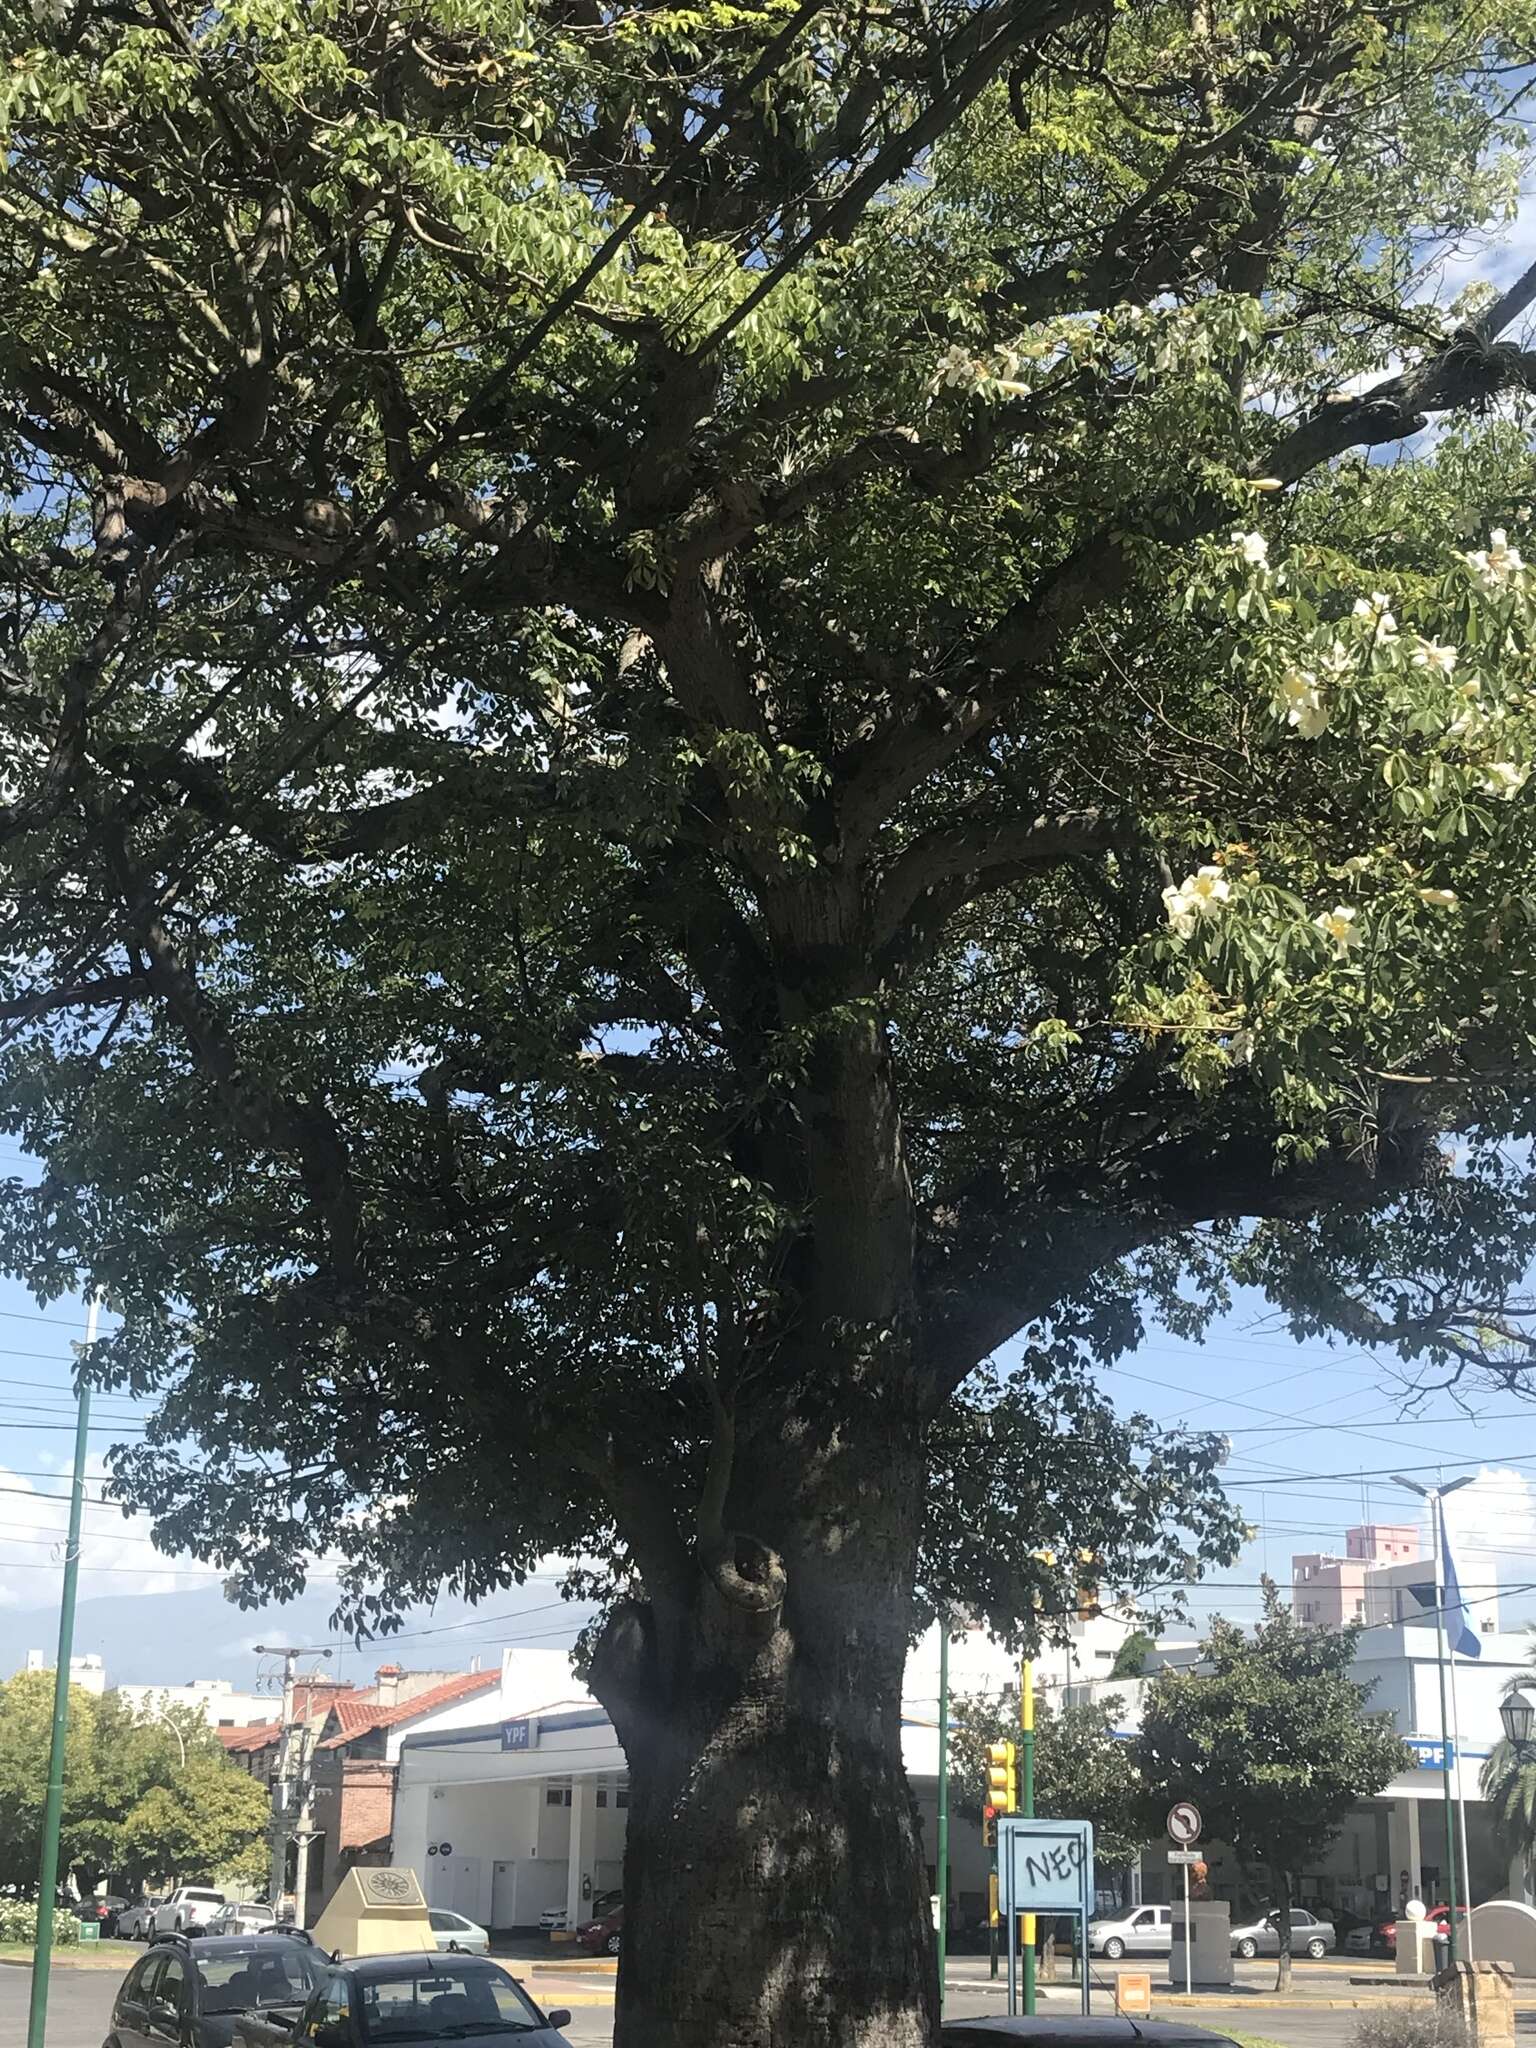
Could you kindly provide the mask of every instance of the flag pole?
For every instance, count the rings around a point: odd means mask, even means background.
[[[1473,1903],[1471,1887],[1462,1749],[1459,1730],[1459,1715],[1456,1676],[1456,1645],[1469,1624],[1459,1579],[1452,1564],[1443,1497],[1438,1502],[1442,1554],[1438,1573],[1446,1588],[1445,1599],[1449,1602],[1451,1585],[1455,1583],[1457,1599],[1455,1634],[1448,1625],[1444,1634],[1448,1649],[1451,1731],[1454,1748],[1461,1865],[1462,1894],[1466,1915],[1463,1959],[1471,1963],[1475,1958],[1471,1920]]]

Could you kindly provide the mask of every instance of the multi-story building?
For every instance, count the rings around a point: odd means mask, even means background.
[[[1413,1569],[1419,1553],[1419,1532],[1413,1524],[1368,1523],[1347,1530],[1343,1558],[1329,1552],[1293,1555],[1293,1610],[1302,1623],[1335,1628],[1376,1618],[1370,1614],[1368,1591],[1378,1574],[1386,1570]]]

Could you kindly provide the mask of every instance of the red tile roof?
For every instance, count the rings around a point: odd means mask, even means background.
[[[282,1730],[280,1721],[239,1728],[219,1728],[215,1732],[227,1751],[256,1751],[267,1747],[279,1740]]]
[[[390,1706],[360,1701],[337,1701],[332,1709],[339,1729],[319,1745],[324,1749],[335,1749],[373,1729],[391,1727],[498,1686],[500,1681],[499,1671],[460,1674],[404,1702]]]

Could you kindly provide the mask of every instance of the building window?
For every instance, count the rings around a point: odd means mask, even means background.
[[[547,1806],[560,1807],[571,1807],[573,1797],[572,1789],[568,1786],[547,1785],[545,1796]]]
[[[626,1786],[615,1791],[614,1804],[617,1809],[627,1809],[629,1805],[629,1792]]]
[[[606,1788],[598,1787],[595,1796],[595,1803],[598,1808],[606,1808],[608,1804],[608,1792]]]

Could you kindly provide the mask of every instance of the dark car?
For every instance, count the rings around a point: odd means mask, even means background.
[[[621,1899],[611,1910],[585,1922],[576,1928],[575,1941],[590,1953],[618,1956],[622,1947],[623,1905]]]
[[[283,2040],[330,1970],[325,1958],[305,1937],[276,1934],[225,1937],[200,1936],[194,1944],[184,1936],[161,1937],[134,1965],[121,1984],[114,2006],[104,2048],[234,2048],[236,2027],[244,2015],[268,2020]]]
[[[572,2017],[565,2009],[545,2015],[506,1970],[490,1959],[466,1954],[435,1952],[358,1958],[329,1965],[325,1981],[303,2013],[291,2039],[305,2048],[424,2048],[439,2042],[498,2043],[515,2034],[525,2048],[569,2048],[559,2031]],[[243,2044],[238,2038],[233,2048],[269,2048],[263,2035]]]
[[[1003,2043],[1022,2048],[1022,2044],[1037,2044],[1037,2048],[1134,2048],[1137,2043],[1147,2044],[1147,2048],[1236,2048],[1228,2036],[1195,2025],[1145,2020],[1130,2021],[1116,2016],[994,2016],[946,2020],[941,2031],[942,2048],[1002,2048]]]

